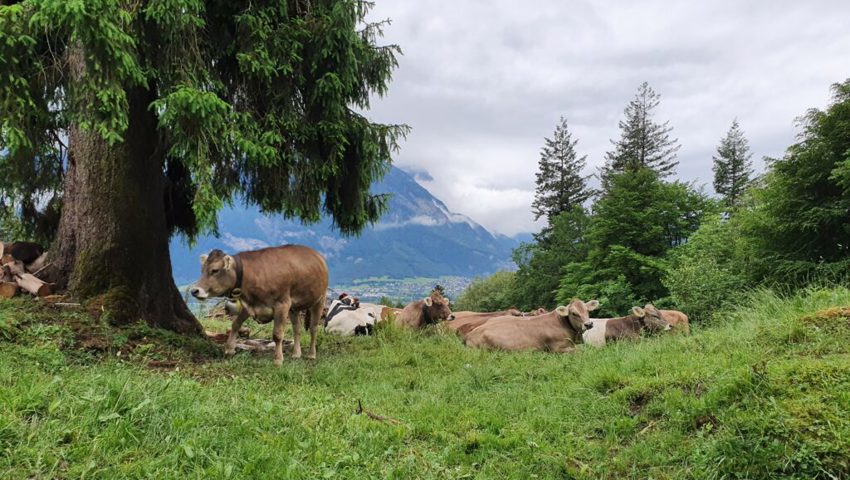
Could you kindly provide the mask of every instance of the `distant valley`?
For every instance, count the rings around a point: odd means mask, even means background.
[[[385,295],[395,299],[408,300],[425,294],[436,283],[443,285],[449,294],[456,296],[476,276],[489,274],[500,269],[512,268],[511,252],[522,239],[493,234],[466,216],[450,211],[443,202],[433,196],[407,173],[394,166],[383,180],[374,184],[372,190],[376,193],[393,193],[389,210],[378,224],[365,229],[359,237],[343,237],[333,230],[329,219],[313,225],[303,225],[299,222],[262,214],[255,206],[237,206],[225,208],[219,215],[220,237],[207,236],[199,238],[195,246],[188,247],[184,239],[176,238],[170,243],[174,277],[179,286],[194,282],[199,273],[199,256],[215,248],[233,252],[289,243],[305,244],[319,250],[329,262],[331,289],[348,292],[372,301]]]

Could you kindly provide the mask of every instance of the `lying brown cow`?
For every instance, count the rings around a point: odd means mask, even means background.
[[[650,302],[643,307],[647,314],[657,319],[663,319],[671,325],[674,332],[680,332],[685,334],[689,334],[689,320],[687,315],[680,311],[674,310],[657,310]]]
[[[469,332],[465,340],[466,345],[477,348],[499,349],[508,351],[535,350],[557,352],[565,352],[572,351],[577,343],[582,343],[582,333],[593,326],[589,318],[589,312],[598,308],[599,304],[596,300],[585,303],[580,300],[574,300],[567,306],[560,306],[556,310],[542,315],[526,318],[507,316],[490,319],[482,325]]]
[[[430,296],[418,301],[410,302],[401,312],[396,315],[395,321],[397,325],[415,329],[420,328],[426,325],[435,324],[443,320],[452,320],[454,317],[449,307],[449,301],[437,292],[433,292]]]
[[[639,307],[634,307],[628,316],[606,319],[593,319],[593,328],[583,334],[584,343],[595,346],[603,346],[611,342],[627,339],[639,339],[643,330],[651,332],[668,331],[672,328],[664,319],[652,316]]]
[[[480,325],[492,318],[507,316],[521,316],[524,314],[516,309],[512,308],[507,310],[495,312],[474,312],[468,311],[454,312],[454,320],[445,323],[446,326],[450,331],[459,332],[464,328],[470,325]]]
[[[252,251],[241,252],[233,256],[226,255],[219,249],[201,257],[202,276],[191,290],[192,295],[201,300],[211,297],[228,297],[236,301],[238,307],[225,348],[225,355],[235,354],[236,335],[247,316],[254,316],[259,322],[274,320],[273,339],[275,343],[274,363],[281,366],[283,358],[283,339],[284,321],[288,316],[293,326],[293,343],[292,358],[301,357],[300,337],[301,333],[300,311],[306,311],[311,339],[307,358],[315,359],[317,327],[322,314],[328,282],[328,269],[325,261],[319,253],[311,248],[299,245],[287,245]]]
[[[381,311],[381,321],[386,321],[395,320],[402,313],[403,309],[391,307],[384,306]]]

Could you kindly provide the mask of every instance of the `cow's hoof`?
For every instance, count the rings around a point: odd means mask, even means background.
[[[303,356],[302,355],[299,351],[298,353],[294,353],[290,356],[294,359],[299,359]]]
[[[279,367],[282,366],[283,362],[283,360],[284,359],[280,358],[281,359],[275,358],[273,362],[275,366]]]
[[[309,354],[305,357],[309,360],[316,360],[317,357],[316,354]]]
[[[225,357],[232,357],[234,356],[236,352],[234,348],[233,350],[225,350],[224,353]]]

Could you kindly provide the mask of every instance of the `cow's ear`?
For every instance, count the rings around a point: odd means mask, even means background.
[[[649,303],[647,303],[644,307],[645,310],[654,309],[652,310],[656,309],[653,304]]]
[[[558,306],[556,309],[557,314],[562,317],[565,317],[569,315],[569,309],[565,306]]]
[[[425,305],[429,307],[431,307],[433,303],[433,300],[429,297],[425,297],[424,300]]]
[[[585,303],[586,309],[589,311],[593,311],[597,309],[600,305],[598,301],[596,300],[592,300],[590,301]]]
[[[200,256],[200,261],[203,266],[206,262],[208,258],[208,255],[204,254]]]
[[[224,268],[225,270],[229,270],[233,268],[235,262],[232,256],[226,255],[224,258]]]
[[[632,313],[636,316],[641,318],[645,317],[646,313],[645,310],[639,307],[636,306],[632,308]]]

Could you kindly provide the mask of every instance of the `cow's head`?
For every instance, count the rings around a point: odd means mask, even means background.
[[[234,258],[215,248],[209,254],[200,256],[201,266],[201,276],[190,292],[194,297],[200,300],[205,300],[211,297],[219,297],[228,295],[234,288],[237,282],[236,263]]]
[[[651,331],[668,331],[672,329],[672,326],[664,319],[659,310],[650,303],[647,303],[643,309],[645,313],[644,323],[647,329]]]
[[[572,329],[580,334],[586,330],[592,328],[593,324],[589,316],[589,312],[595,310],[599,307],[599,302],[595,300],[590,301],[586,303],[576,298],[568,306],[559,306],[555,311],[558,316],[564,321],[568,322]]]
[[[424,303],[423,307],[425,314],[425,319],[427,323],[437,323],[444,320],[453,320],[454,316],[451,311],[449,305],[449,300],[441,295],[437,292],[432,292],[431,296],[423,298]]]

